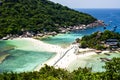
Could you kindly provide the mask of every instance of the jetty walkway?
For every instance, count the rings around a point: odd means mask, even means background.
[[[65,65],[64,61],[65,63],[66,61],[66,60],[68,57],[69,56],[75,53],[77,48],[75,45],[73,45],[69,47],[64,53],[53,65],[53,66],[57,67],[59,65],[63,65],[61,64]]]

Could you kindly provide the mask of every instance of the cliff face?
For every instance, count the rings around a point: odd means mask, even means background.
[[[91,16],[91,15],[83,13],[81,13],[77,11],[75,11],[67,7],[63,6],[59,4],[56,4],[50,1],[46,0],[1,0],[0,3],[0,37],[6,36],[8,34],[22,34],[23,31],[31,31],[35,32],[40,31],[38,32],[49,31],[58,31],[58,29],[59,27],[70,26],[81,24],[88,24],[94,22],[96,19]]]

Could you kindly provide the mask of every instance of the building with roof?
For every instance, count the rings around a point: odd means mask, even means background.
[[[105,42],[106,47],[112,48],[116,49],[114,48],[118,48],[120,43],[118,39],[107,39]]]

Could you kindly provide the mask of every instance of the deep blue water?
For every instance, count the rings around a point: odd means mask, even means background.
[[[120,34],[120,9],[74,9],[81,12],[87,13],[91,15],[99,20],[103,20],[108,26],[106,26],[106,30],[113,30],[115,25],[116,27],[117,25],[116,32],[119,32]],[[95,32],[98,31],[104,31],[103,27],[101,26],[99,27],[91,28],[84,30],[79,30],[73,31],[68,34],[58,35],[54,37],[50,37],[43,39],[41,39],[45,42],[52,44],[62,45],[66,45],[71,43],[77,38],[79,38],[85,35],[90,35],[90,34]]]
[[[107,27],[108,30],[113,30],[113,27],[116,26],[117,26],[116,32],[120,32],[120,9],[75,9],[81,12],[87,13],[90,14],[99,20],[103,20],[106,24],[109,24]],[[103,27],[102,30],[99,26],[98,30],[103,31]],[[92,30],[95,31],[97,30]]]
[[[120,9],[74,9],[81,12],[90,14],[91,15],[99,20],[103,20],[105,23],[105,24],[109,25],[105,28],[108,30],[113,30],[115,25],[116,26],[117,26],[116,32],[120,32]],[[77,33],[79,33],[83,35],[91,34],[92,33],[96,31],[104,31],[103,27],[98,27],[96,28],[88,29],[84,31],[82,31],[78,30]],[[76,34],[76,31],[75,32]]]
[[[87,13],[93,16],[99,20],[103,20],[105,23],[106,25],[107,23],[106,30],[110,30],[113,31],[115,25],[116,26],[118,27],[116,28],[115,32],[119,32],[120,34],[120,9],[74,9],[81,12]],[[73,31],[68,34],[58,35],[54,37],[51,37],[43,39],[43,41],[51,44],[59,45],[64,46],[70,44],[75,41],[76,38],[80,38],[85,35],[89,35],[97,31],[102,31],[103,33],[104,29],[103,26],[99,26],[101,27],[90,28],[85,30],[77,30]],[[74,70],[80,67],[92,67],[92,71],[99,72],[104,71],[106,70],[101,67],[105,65],[105,63],[100,61],[102,60],[98,59],[101,57],[109,57],[108,56],[103,55],[96,55],[98,56],[86,57],[86,58],[82,60],[83,59],[80,59],[73,61],[74,62],[69,65],[69,70]],[[120,57],[120,54],[118,53],[112,53],[111,56],[110,55],[109,58],[117,57]]]
[[[0,64],[0,72],[9,71],[15,71],[20,72],[27,71],[31,71],[39,64],[40,64],[45,61],[52,57],[55,54],[51,54],[48,52],[42,52],[44,51],[39,52],[35,51],[21,50],[15,49],[16,50],[11,50],[4,53],[9,54],[11,55],[7,57],[3,62],[3,63]],[[116,26],[117,26],[116,32],[119,32],[120,34],[120,9],[76,9],[76,10],[84,12],[90,14],[99,20],[103,20],[106,24],[110,24],[107,27],[108,30],[113,30],[113,27]],[[72,43],[76,38],[79,38],[85,35],[88,35],[94,32],[99,31],[104,31],[103,27],[100,26],[100,27],[85,29],[87,30],[79,30],[73,31],[68,34],[62,34],[52,37],[50,37],[42,39],[44,42],[57,45],[61,45],[65,46]],[[9,47],[15,47],[17,44],[17,46],[21,47],[22,45],[25,46],[23,45],[28,45],[28,49],[30,45],[30,43],[29,45],[30,41],[29,43],[24,41],[20,42],[22,41],[19,41],[15,42],[17,41],[10,42],[12,44],[7,44],[8,42],[4,41],[0,41],[0,53],[4,51],[5,48],[9,49]],[[31,44],[31,48],[34,50],[34,49]],[[15,45],[13,45],[14,43]],[[27,43],[29,44],[26,44]]]

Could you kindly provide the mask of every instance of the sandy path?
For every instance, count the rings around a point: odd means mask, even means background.
[[[66,69],[69,65],[70,64],[75,60],[79,58],[82,58],[93,55],[97,55],[94,50],[88,49],[90,48],[84,49],[80,48],[79,50],[78,45],[70,45],[69,47],[65,48],[65,49],[57,45],[54,45],[42,42],[42,41],[30,38],[21,38],[29,41],[30,41],[36,46],[39,48],[40,47],[44,48],[46,51],[50,52],[54,52],[57,54],[55,56],[42,64],[40,64],[37,66],[36,67],[34,70],[35,71],[39,71],[41,67],[42,67],[46,64],[50,66],[54,66],[56,68],[62,68]],[[76,54],[78,50],[79,52],[80,50],[80,54]],[[20,39],[19,37],[18,39]]]

